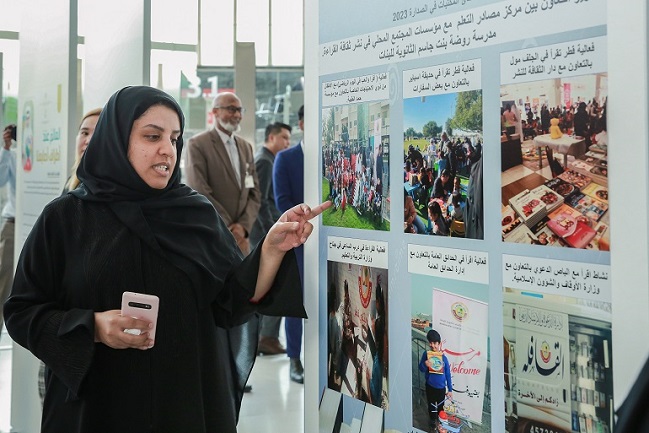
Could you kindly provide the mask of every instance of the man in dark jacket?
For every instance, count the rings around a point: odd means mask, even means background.
[[[272,175],[275,158],[278,152],[289,147],[291,134],[291,126],[277,122],[266,126],[264,145],[257,150],[254,159],[261,195],[261,204],[258,215],[250,234],[251,247],[254,248],[263,238],[281,215],[275,204]],[[263,315],[259,341],[258,352],[265,355],[273,355],[287,352],[278,339],[281,317]]]

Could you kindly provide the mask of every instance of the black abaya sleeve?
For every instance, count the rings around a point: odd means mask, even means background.
[[[74,396],[77,395],[82,382],[91,364],[94,351],[94,314],[92,310],[76,308],[68,309],[63,305],[66,295],[61,285],[63,271],[65,264],[65,228],[61,226],[61,221],[66,221],[60,215],[56,215],[52,205],[48,205],[38,219],[25,243],[18,262],[12,292],[4,307],[7,328],[12,338],[39,358],[63,381]]]
[[[297,261],[293,249],[287,252],[279,268],[275,279],[268,293],[259,303],[255,304],[249,301],[253,296],[257,281],[263,240],[263,238],[254,250],[240,263],[233,268],[225,282],[225,288],[212,306],[217,326],[228,327],[235,326],[247,321],[251,316],[255,312],[271,316],[307,317],[303,304],[303,293],[301,285]]]

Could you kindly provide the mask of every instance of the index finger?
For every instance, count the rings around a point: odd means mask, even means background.
[[[309,220],[314,218],[321,214],[323,212],[330,207],[331,207],[332,203],[330,200],[328,200],[315,207],[311,208],[311,211],[308,217]]]

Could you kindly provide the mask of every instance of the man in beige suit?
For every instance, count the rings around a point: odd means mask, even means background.
[[[250,252],[249,234],[257,217],[261,201],[261,195],[255,168],[253,147],[250,143],[234,134],[240,130],[239,124],[244,111],[239,98],[233,93],[219,93],[214,100],[212,110],[215,121],[215,128],[196,135],[188,141],[187,147],[186,176],[188,185],[209,199],[231,231],[244,255]]]

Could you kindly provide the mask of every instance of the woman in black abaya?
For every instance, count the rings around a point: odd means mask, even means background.
[[[255,356],[257,336],[245,334],[236,326],[256,318],[256,313],[305,317],[298,271],[292,248],[304,243],[314,227],[308,221],[322,212],[330,203],[311,209],[303,204],[284,213],[255,251],[243,260],[233,237],[207,199],[181,183],[177,161],[182,153],[184,119],[178,103],[162,91],[143,86],[125,88],[113,95],[103,110],[77,172],[81,186],[47,205],[26,241],[18,263],[12,293],[5,305],[6,326],[13,339],[44,361],[48,368],[42,427],[42,432],[235,432],[242,392]],[[126,291],[153,294],[160,298],[155,342],[148,337],[148,322],[120,315],[121,295]],[[125,334],[124,329],[140,329],[141,335]]]

